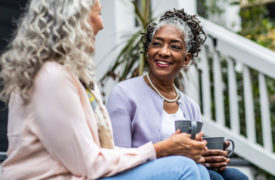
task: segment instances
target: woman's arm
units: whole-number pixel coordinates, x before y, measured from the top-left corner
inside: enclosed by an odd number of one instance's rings
[[[113,88],[108,100],[106,107],[108,111],[112,124],[115,144],[118,146],[124,147],[128,147],[128,148],[132,147],[132,140],[131,123],[132,119],[131,118],[131,112],[133,107],[129,104],[127,95],[126,94],[122,88],[118,85]]]
[[[196,136],[196,140],[191,139],[191,135],[190,134],[182,133],[181,134],[179,130],[178,131],[168,138],[162,141],[155,143],[154,146],[156,150],[157,158],[173,155],[180,155],[188,157],[192,159],[196,162],[199,163],[203,163],[205,160],[202,156],[205,151],[206,141],[200,141],[201,137],[202,138],[203,134],[202,132],[197,134]]]
[[[114,131],[115,141],[116,145],[126,147],[131,147],[132,138],[131,127],[132,113],[134,114],[135,109],[134,109],[136,105],[129,102],[129,96],[126,91],[120,85],[116,85],[113,89],[110,96],[107,104],[107,108],[111,119]],[[205,150],[206,142],[195,141],[190,138],[190,135],[183,133],[178,132],[173,135],[169,138],[165,140],[155,143],[154,145],[156,152],[158,158],[167,156],[176,155],[183,155],[189,157],[197,162],[203,162],[205,158],[201,157]],[[200,134],[198,139],[201,139],[202,134]],[[148,107],[148,113],[150,113],[149,110],[152,107]],[[148,104],[144,104],[144,106],[148,106]]]
[[[74,84],[69,74],[61,68],[51,64],[40,72],[36,80],[32,102],[35,122],[38,130],[37,132],[40,139],[51,156],[55,160],[69,170],[73,175],[87,178],[96,179],[103,176],[110,176],[140,164],[145,161],[155,158],[155,150],[151,142],[137,149],[108,149],[100,148],[94,141],[93,133],[87,125],[85,114],[78,94],[78,90]]]

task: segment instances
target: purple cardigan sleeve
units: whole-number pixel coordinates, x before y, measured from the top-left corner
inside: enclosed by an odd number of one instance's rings
[[[113,88],[113,89],[110,95],[106,106],[112,123],[115,144],[119,144],[122,147],[132,147],[132,141],[131,122],[131,109],[129,101],[126,95],[127,93],[123,91],[123,89],[118,85]]]

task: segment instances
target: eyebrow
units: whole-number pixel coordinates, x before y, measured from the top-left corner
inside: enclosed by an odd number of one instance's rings
[[[182,43],[184,43],[180,40],[170,40],[174,43],[179,43],[177,42]]]
[[[174,39],[170,41],[173,43],[182,43],[185,44],[180,40],[174,40]],[[164,39],[160,37],[153,37],[158,40],[163,41]]]

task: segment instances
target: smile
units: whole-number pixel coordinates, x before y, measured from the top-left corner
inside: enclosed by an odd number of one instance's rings
[[[158,60],[156,60],[156,62],[157,66],[162,67],[167,67],[171,64],[169,63],[164,61]]]

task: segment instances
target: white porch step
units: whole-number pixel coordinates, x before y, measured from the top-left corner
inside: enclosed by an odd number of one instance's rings
[[[231,161],[228,166],[229,167],[238,169],[248,176],[249,180],[256,180],[255,177],[255,173],[256,173],[254,168],[252,164],[248,161],[240,158],[231,158],[230,157]]]

